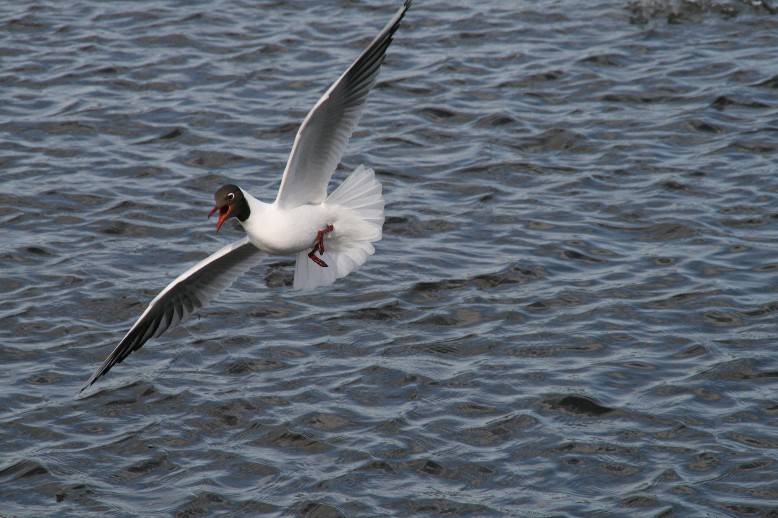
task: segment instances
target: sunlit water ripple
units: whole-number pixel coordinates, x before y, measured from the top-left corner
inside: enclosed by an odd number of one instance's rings
[[[573,516],[775,516],[778,511],[778,406],[777,287],[778,17],[769,3],[728,1],[530,2],[417,0],[397,36],[336,180],[362,162],[376,168],[388,202],[384,238],[363,268],[329,288],[306,294],[292,291],[292,258],[271,258],[186,324],[134,353],[79,399],[75,393],[159,289],[192,263],[242,234],[234,223],[217,235],[206,218],[215,188],[230,180],[272,200],[298,124],[318,97],[390,17],[401,2],[56,2],[48,0],[1,7],[0,214],[4,238],[0,246],[0,367],[3,382],[0,472],[0,516]]]

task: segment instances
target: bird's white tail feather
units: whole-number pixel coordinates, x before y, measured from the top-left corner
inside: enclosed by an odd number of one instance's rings
[[[303,251],[297,254],[294,283],[294,289],[310,290],[317,287],[331,284],[337,279],[345,276],[363,264],[375,250],[371,243],[381,239],[384,220],[384,203],[381,184],[377,181],[373,170],[361,165],[353,171],[339,187],[328,196],[324,204],[337,208],[338,215],[334,225],[334,232],[326,235],[324,243],[325,251],[320,257],[329,267],[322,267],[313,262],[308,256],[308,251]]]

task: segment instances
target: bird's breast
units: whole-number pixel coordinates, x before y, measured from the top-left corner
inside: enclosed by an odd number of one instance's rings
[[[262,250],[275,255],[283,255],[294,254],[312,247],[318,232],[329,224],[326,206],[320,205],[305,205],[293,209],[285,210],[272,206],[258,214],[254,214],[243,223],[244,228],[252,243]]]

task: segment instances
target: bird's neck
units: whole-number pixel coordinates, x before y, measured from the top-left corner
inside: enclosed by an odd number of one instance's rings
[[[257,219],[261,219],[263,214],[270,208],[271,204],[265,203],[253,197],[252,195],[241,189],[248,206],[247,212],[250,214],[243,219],[238,218],[241,223],[245,223],[250,215],[252,220]]]

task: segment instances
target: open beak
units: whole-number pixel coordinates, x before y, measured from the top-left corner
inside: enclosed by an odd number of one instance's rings
[[[222,225],[228,218],[229,213],[231,209],[231,206],[225,205],[221,207],[215,207],[209,212],[208,217],[209,218],[217,211],[219,212],[219,216],[216,233],[219,231]]]

